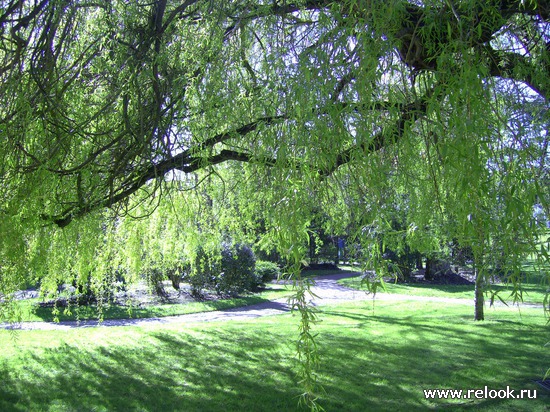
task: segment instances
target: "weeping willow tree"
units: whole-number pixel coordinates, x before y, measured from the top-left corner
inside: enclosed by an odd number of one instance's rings
[[[519,273],[521,259],[528,253],[547,260],[547,250],[536,242],[545,228],[534,212],[550,217],[548,185],[548,96],[550,89],[550,3],[539,1],[430,1],[378,0],[230,1],[13,1],[1,1],[0,18],[0,289],[5,309],[11,292],[30,279],[50,285],[71,279],[104,288],[109,267],[122,264],[137,275],[142,265],[170,265],[183,254],[226,234],[246,239],[261,230],[263,247],[275,246],[297,272],[307,250],[308,231],[315,214],[322,210],[335,234],[345,229],[362,242],[369,260],[380,256],[384,245],[409,245],[429,252],[453,240],[472,248],[477,274],[476,319],[483,319],[483,287],[487,271],[497,259],[513,273]],[[314,380],[311,373],[315,355],[304,283],[299,283],[295,306],[302,314],[300,342],[308,385]],[[390,230],[396,212],[406,217],[406,230]]]

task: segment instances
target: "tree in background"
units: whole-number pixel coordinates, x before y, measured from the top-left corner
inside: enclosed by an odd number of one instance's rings
[[[534,207],[549,217],[548,180],[549,4],[544,1],[331,1],[327,0],[215,2],[208,0],[134,2],[112,1],[3,1],[0,16],[0,226],[0,290],[5,297],[25,282],[40,279],[45,289],[63,280],[96,286],[114,262],[138,272],[144,258],[157,265],[172,264],[183,251],[191,256],[197,245],[230,234],[238,241],[252,237],[262,227],[261,247],[275,245],[297,274],[308,249],[307,240],[315,209],[333,217],[327,225],[336,234],[350,227],[370,259],[381,257],[383,244],[406,244],[424,252],[453,239],[473,251],[480,293],[496,245],[512,270],[527,251],[548,260],[547,249],[536,243],[543,226],[534,216]],[[307,396],[313,396],[315,352],[306,295],[307,283],[299,281],[294,307],[303,313],[299,348],[302,353]],[[390,230],[396,207],[406,216],[407,228],[400,231]]]

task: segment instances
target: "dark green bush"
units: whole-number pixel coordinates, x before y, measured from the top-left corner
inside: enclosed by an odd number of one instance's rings
[[[234,245],[224,243],[221,248],[220,254],[219,258],[207,253],[201,246],[197,251],[190,276],[189,281],[193,295],[199,297],[203,295],[204,290],[211,290],[216,292],[220,296],[228,295],[233,296],[243,292],[257,289],[260,285],[255,278],[255,256],[251,248],[245,245],[238,244]]]
[[[270,250],[263,250],[258,248],[254,251],[256,257],[258,261],[267,261],[275,263],[282,261],[281,255],[274,249]]]
[[[387,248],[383,256],[388,266],[388,272],[393,275],[395,275],[402,280],[406,280],[409,279],[412,273],[416,268],[418,262],[421,256],[418,252],[412,252],[408,247],[398,253],[390,249]]]
[[[217,295],[235,295],[243,292],[257,289],[259,285],[256,282],[254,274],[256,260],[253,252],[251,248],[245,245],[237,244],[233,246],[229,244],[223,244],[221,255],[221,273],[217,276],[216,289]]]

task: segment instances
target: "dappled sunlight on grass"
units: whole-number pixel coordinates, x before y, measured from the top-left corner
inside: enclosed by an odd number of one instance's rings
[[[140,328],[128,327],[73,329],[66,331],[20,331],[15,342],[7,331],[0,331],[0,343],[5,349],[0,357],[0,377],[3,383],[0,393],[0,410],[82,410],[107,410],[250,411],[295,410],[300,389],[295,374],[295,347],[298,317],[288,314],[245,321],[177,323],[168,325],[148,325]],[[549,339],[546,321],[541,310],[500,308],[488,312],[486,322],[473,322],[470,305],[444,305],[427,302],[360,302],[321,308],[320,323],[315,327],[322,361],[318,376],[326,391],[319,400],[327,410],[350,411],[420,410],[446,408],[453,410],[476,410],[543,411],[550,399],[540,388],[538,400],[498,401],[425,401],[422,389],[435,388],[467,389],[487,386],[494,388],[538,389],[530,380],[541,378],[548,366],[547,348],[543,346]]]
[[[461,389],[490,387],[500,389],[509,386],[519,389],[540,389],[530,381],[544,373],[545,367],[539,360],[548,359],[547,350],[543,346],[549,338],[543,315],[540,310],[525,310],[522,317],[516,310],[502,309],[488,316],[487,322],[477,323],[472,321],[468,306],[454,305],[444,314],[433,316],[438,311],[433,304],[413,302],[399,304],[382,302],[366,312],[364,304],[348,305],[343,308],[327,309],[323,315],[332,315],[322,326],[338,328],[338,333],[320,333],[320,346],[323,350],[323,355],[333,360],[325,363],[326,375],[325,388],[335,399],[345,399],[344,410],[360,410],[367,398],[366,410],[426,410],[427,406],[438,408],[452,403],[458,408],[457,401],[426,401],[420,389],[439,388]],[[465,403],[459,408],[486,408],[490,410],[545,410],[545,403],[531,400],[513,401],[478,401]],[[347,321],[327,325],[330,320],[343,318]],[[539,394],[548,402],[550,398],[539,390]],[[348,404],[357,398],[354,408]],[[339,366],[332,361],[336,358],[340,360]],[[344,381],[345,385],[332,384]]]
[[[276,336],[264,330],[260,333],[250,330],[238,335],[214,329],[202,331],[198,327],[188,333],[156,328],[147,331],[130,328],[120,328],[70,331],[64,339],[52,344],[25,350],[13,359],[19,366],[15,371],[11,368],[2,368],[3,387],[0,396],[0,409],[38,410],[59,404],[66,410],[80,410],[85,404],[87,410],[238,410],[242,401],[253,408],[260,401],[285,408],[293,404],[292,398],[299,394],[290,365],[293,350]],[[263,394],[260,400],[256,400],[256,394]],[[38,331],[35,336],[44,334]]]

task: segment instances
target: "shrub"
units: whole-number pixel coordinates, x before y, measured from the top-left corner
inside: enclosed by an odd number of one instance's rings
[[[280,262],[282,259],[279,253],[274,249],[268,250],[266,250],[259,248],[255,250],[255,255],[258,261],[267,261],[275,263]]]
[[[164,288],[163,282],[167,277],[165,272],[160,268],[155,267],[151,267],[144,274],[148,285],[151,290],[153,294],[163,299],[165,299],[169,296]]]
[[[263,261],[261,260],[256,262],[256,266],[255,273],[260,285],[263,285],[268,282],[279,277],[281,273],[278,265],[272,262],[268,261]]]
[[[220,295],[228,294],[229,295],[235,295],[245,291],[257,289],[258,285],[256,282],[254,274],[256,261],[255,256],[251,248],[245,245],[239,244],[232,246],[228,244],[223,244],[221,255],[221,268],[222,270],[217,279],[216,286],[216,292]]]
[[[255,256],[251,248],[245,245],[238,244],[234,245],[224,243],[221,248],[219,260],[216,256],[209,254],[201,247],[198,248],[192,267],[192,272],[189,278],[192,294],[198,297],[202,297],[204,289],[214,290],[219,295],[235,295],[245,291],[257,289],[259,285],[255,277]]]
[[[388,268],[388,272],[393,275],[395,275],[402,280],[406,280],[410,277],[416,266],[420,257],[419,252],[411,252],[409,248],[405,246],[405,249],[399,253],[387,248],[382,258],[387,262]]]

